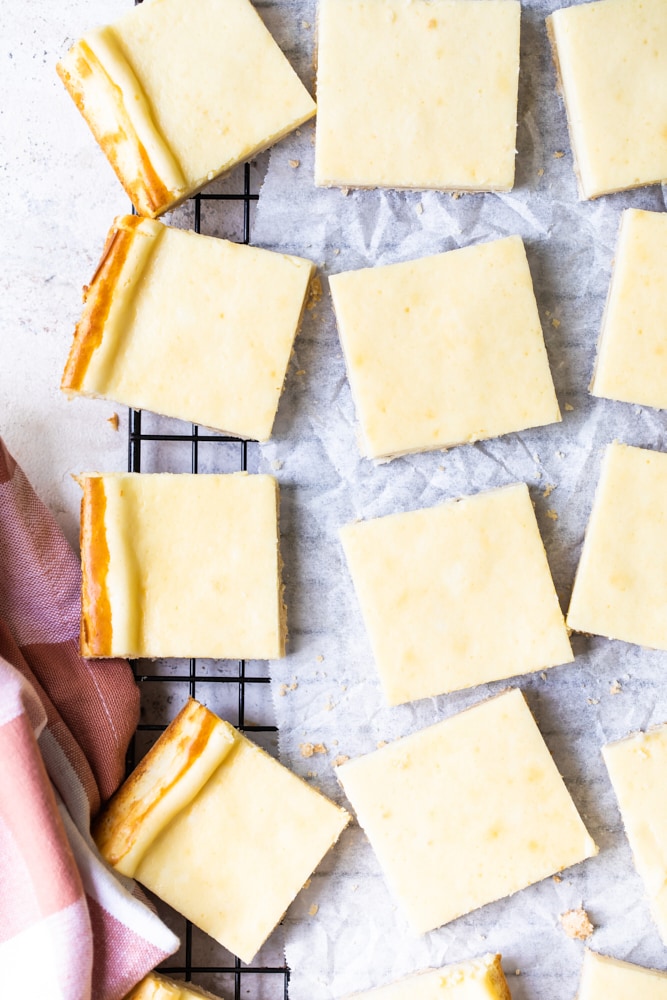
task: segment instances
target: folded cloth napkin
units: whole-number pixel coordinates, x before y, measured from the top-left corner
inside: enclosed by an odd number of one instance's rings
[[[119,659],[86,661],[79,655],[80,601],[80,565],[50,512],[39,499],[0,439],[0,995],[41,1000],[120,1000],[151,969],[178,948],[178,940],[147,905],[135,884],[112,873],[100,858],[90,836],[90,819],[122,781],[126,748],[138,721],[138,692],[128,663]]]

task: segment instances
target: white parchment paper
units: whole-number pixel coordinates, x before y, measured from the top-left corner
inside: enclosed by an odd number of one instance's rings
[[[341,803],[345,801],[332,770],[337,755],[353,757],[452,714],[507,687],[504,682],[396,708],[384,706],[370,648],[337,536],[345,522],[433,505],[447,499],[522,480],[529,484],[558,593],[566,609],[605,444],[614,440],[667,449],[666,414],[592,398],[587,392],[622,208],[665,209],[664,191],[655,188],[579,203],[563,105],[557,94],[544,20],[552,5],[528,0],[523,11],[516,189],[509,194],[453,197],[445,194],[320,190],[313,185],[313,128],[309,125],[273,150],[253,229],[255,244],[307,256],[320,264],[324,297],[307,315],[296,348],[272,441],[263,450],[263,467],[277,476],[282,490],[282,525],[290,635],[289,656],[271,666],[283,761]],[[502,952],[514,1000],[553,1000],[576,996],[583,945],[564,936],[557,915],[583,903],[596,927],[590,946],[621,958],[667,969],[667,953],[650,918],[600,753],[602,743],[667,719],[667,655],[604,639],[574,636],[575,664],[514,680],[523,691],[576,804],[600,848],[600,856],[565,872],[560,883],[550,879],[419,938],[411,931],[362,832],[353,824],[290,910],[285,921],[291,1000],[332,1000],[425,967],[463,959],[489,950]],[[397,262],[511,234],[520,234],[525,241],[563,419],[561,424],[441,453],[421,454],[377,466],[358,455],[354,410],[332,311],[326,276],[337,271]],[[263,10],[267,21],[306,81],[310,82],[316,11],[312,0],[287,0]],[[325,745],[326,752],[303,757],[308,743]]]

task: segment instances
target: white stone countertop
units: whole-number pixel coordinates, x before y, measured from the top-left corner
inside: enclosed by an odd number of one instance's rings
[[[0,147],[5,206],[4,221],[0,235],[0,434],[44,501],[52,508],[71,542],[77,544],[79,489],[71,474],[86,470],[123,470],[127,463],[127,410],[108,402],[79,399],[69,402],[58,387],[80,307],[82,287],[91,278],[113,216],[129,210],[128,199],[56,74],[55,63],[78,36],[91,26],[112,20],[129,8],[128,0],[36,0],[28,4],[8,2],[0,4]],[[114,430],[108,419],[117,411],[121,419],[119,430]]]

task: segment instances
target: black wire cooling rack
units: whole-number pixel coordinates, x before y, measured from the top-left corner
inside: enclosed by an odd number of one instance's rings
[[[132,769],[166,727],[165,719],[144,722],[149,704],[165,704],[170,696],[181,705],[187,693],[218,711],[218,703],[211,705],[206,693],[212,691],[211,685],[225,687],[222,700],[230,709],[224,714],[244,732],[276,734],[276,726],[249,721],[271,717],[269,677],[244,661],[200,661],[191,659],[147,665],[138,660],[133,666],[141,694],[142,718],[128,755],[128,769]],[[289,971],[284,963],[280,943],[271,942],[258,954],[259,963],[247,966],[218,946],[192,925],[158,903],[158,910],[181,937],[182,947],[178,954],[163,965],[160,970],[221,993],[224,999],[279,1000],[288,998]],[[249,462],[255,455],[256,443],[202,430],[197,426],[170,421],[185,428],[172,433],[153,432],[145,427],[151,416],[139,410],[129,410],[128,472],[140,472],[146,464],[163,472],[182,471],[182,454],[176,470],[171,459],[170,448],[190,448],[190,471],[196,474],[202,471],[201,452],[203,445],[207,450],[207,471],[224,472],[247,471]],[[232,202],[242,206],[242,240],[247,244],[250,238],[251,206],[259,197],[252,189],[250,164],[243,167],[243,191],[239,193],[200,193],[194,197],[194,230],[200,234],[207,208],[221,202]],[[171,692],[167,697],[153,698],[156,685],[162,687],[162,693]],[[247,704],[250,690],[253,694],[251,711]],[[231,718],[233,707],[236,711],[236,721]],[[157,457],[150,449],[159,449]]]

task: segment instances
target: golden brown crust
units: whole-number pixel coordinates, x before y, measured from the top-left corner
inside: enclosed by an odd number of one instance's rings
[[[174,201],[174,196],[158,176],[125,110],[121,91],[112,81],[86,42],[81,41],[77,43],[76,76],[68,71],[62,63],[57,64],[56,71],[106,156],[130,199],[139,212],[150,217],[155,217],[167,210]],[[112,133],[102,131],[97,122],[93,111],[87,106],[86,95],[87,82],[94,76],[103,80],[115,107],[117,130]],[[128,177],[121,169],[116,147],[122,142],[129,143],[134,147],[137,164],[141,166],[135,177]]]
[[[512,1000],[511,994],[502,968],[501,959],[501,955],[496,954],[489,966],[489,972],[494,988],[497,992],[498,1000]]]
[[[70,392],[81,391],[91,357],[102,341],[104,329],[118,281],[129,252],[135,230],[142,220],[140,216],[126,216],[116,219],[107,237],[101,258],[90,285],[83,288],[84,311],[75,329],[74,337],[61,382],[61,389]]]
[[[107,588],[107,577],[109,565],[109,551],[106,536],[105,522],[106,498],[103,479],[99,476],[82,479],[83,493],[81,508],[81,527],[80,536],[82,567],[82,603],[80,644],[82,655],[88,657],[111,655],[112,631],[111,608]]]
[[[93,836],[102,855],[113,865],[117,865],[133,846],[147,816],[161,801],[200,756],[219,720],[214,714],[192,698],[187,703],[99,815],[92,830]]]

